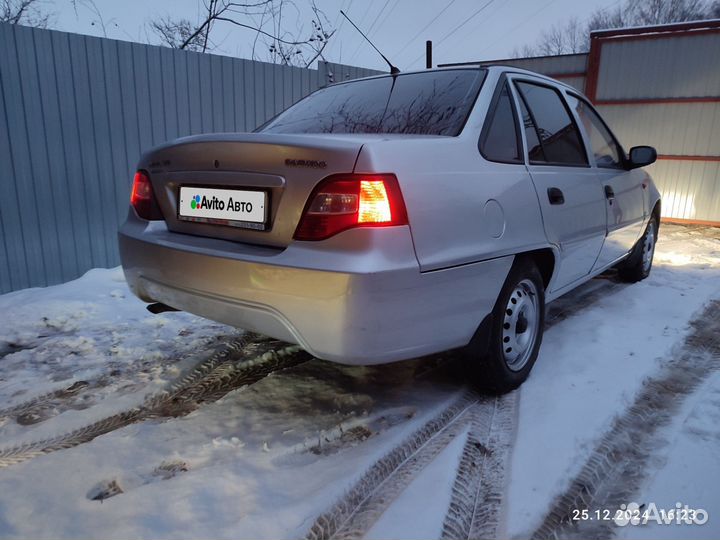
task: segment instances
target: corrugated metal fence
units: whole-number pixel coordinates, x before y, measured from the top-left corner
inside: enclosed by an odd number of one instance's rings
[[[583,54],[487,61],[481,64],[505,64],[533,70],[556,78],[584,91],[596,105],[626,148],[642,144],[655,145],[659,155],[658,162],[648,168],[663,194],[662,215],[665,220],[720,224],[720,20],[592,32],[590,54]]]
[[[6,24],[0,23],[0,230],[0,293],[32,286],[42,286],[74,279],[92,267],[109,267],[119,264],[115,232],[127,213],[130,179],[141,152],[155,145],[180,136],[207,132],[250,131],[305,95],[326,84],[333,76],[336,81],[379,73],[368,69],[321,63],[319,70],[299,68]]]

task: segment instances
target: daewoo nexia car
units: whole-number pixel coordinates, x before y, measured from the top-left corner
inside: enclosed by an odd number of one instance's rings
[[[618,266],[620,277],[633,282],[647,277],[651,267],[660,214],[660,194],[642,167],[657,159],[653,147],[633,147],[628,155],[588,100],[568,85],[532,72],[501,66],[485,68],[449,68],[374,77],[340,83],[315,91],[252,133],[228,133],[185,137],[145,153],[135,175],[128,218],[119,234],[121,259],[129,285],[138,297],[300,345],[318,358],[349,364],[377,364],[461,347],[478,384],[500,393],[516,387],[528,376],[541,344],[545,304],[612,266]]]

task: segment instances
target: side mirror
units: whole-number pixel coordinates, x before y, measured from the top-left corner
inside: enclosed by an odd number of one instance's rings
[[[629,156],[629,168],[632,169],[649,165],[653,163],[657,160],[657,153],[654,147],[648,146],[635,146],[630,149]]]

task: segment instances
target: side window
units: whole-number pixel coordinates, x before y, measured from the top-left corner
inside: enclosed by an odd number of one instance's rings
[[[526,108],[523,112],[523,117],[526,113],[536,131],[535,139],[537,139],[542,151],[535,149],[536,143],[528,137],[529,158],[531,162],[542,163],[581,166],[588,166],[586,154],[578,129],[557,91],[549,87],[525,82],[517,82],[516,84]],[[524,121],[527,135],[528,131],[528,123]]]
[[[487,160],[509,163],[522,163],[519,148],[517,127],[512,103],[509,92],[508,83],[504,82],[499,92],[491,105],[489,115],[482,130],[480,148],[482,154]]]
[[[590,144],[598,167],[611,168],[623,168],[622,152],[617,143],[603,122],[595,111],[583,100],[573,95],[568,95],[568,102],[572,108],[576,111],[578,117],[590,139]]]

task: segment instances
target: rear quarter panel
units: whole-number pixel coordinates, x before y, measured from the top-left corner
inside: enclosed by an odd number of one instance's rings
[[[643,180],[644,184],[647,186],[644,190],[644,207],[646,219],[648,219],[656,204],[661,201],[661,195],[651,175],[645,170],[643,170],[645,176]]]
[[[413,240],[421,271],[431,271],[549,246],[544,231],[537,195],[525,166],[521,164],[505,164],[486,161],[479,152],[478,142],[483,121],[497,80],[496,76],[489,74],[462,133],[456,137],[438,137],[418,138],[411,141],[391,140],[371,142],[363,146],[354,171],[360,173],[384,172],[397,174],[407,209]]]

